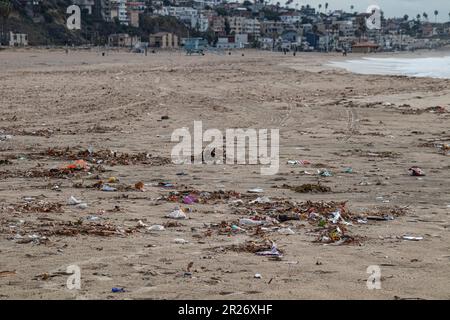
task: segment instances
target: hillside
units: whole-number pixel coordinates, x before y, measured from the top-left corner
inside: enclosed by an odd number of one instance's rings
[[[182,36],[186,35],[188,31],[184,25],[172,17],[154,17],[145,15],[141,16],[141,24],[140,28],[129,27],[121,25],[115,22],[106,22],[86,12],[82,11],[82,30],[68,30],[66,26],[66,8],[73,3],[71,0],[42,0],[38,9],[26,0],[0,0],[0,30],[24,33],[28,34],[29,41],[30,45],[62,45],[69,44],[80,45],[89,43],[97,45],[106,44],[109,34],[124,32],[134,35],[139,35],[145,40],[151,32],[166,31],[176,32]]]

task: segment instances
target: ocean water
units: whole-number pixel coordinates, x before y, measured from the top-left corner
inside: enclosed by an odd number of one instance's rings
[[[450,56],[446,56],[444,57],[412,58],[364,58],[356,60],[349,60],[341,62],[336,61],[329,64],[330,66],[342,68],[354,73],[363,74],[388,75],[397,75],[415,77],[428,77],[446,79],[450,79]]]

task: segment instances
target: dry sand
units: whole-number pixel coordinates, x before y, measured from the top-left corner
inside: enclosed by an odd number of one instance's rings
[[[450,253],[449,248],[450,158],[432,144],[450,143],[450,80],[414,79],[399,77],[356,75],[324,66],[329,61],[343,58],[337,55],[300,54],[295,57],[275,53],[246,51],[244,57],[240,54],[226,55],[186,56],[182,53],[160,53],[147,56],[114,52],[105,57],[95,52],[25,51],[0,51],[0,134],[14,136],[0,143],[0,163],[0,298],[5,299],[309,299],[383,299],[450,298]],[[316,226],[307,221],[285,221],[296,234],[287,236],[272,231],[263,235],[220,233],[210,224],[228,223],[242,217],[226,201],[185,206],[193,209],[188,219],[161,232],[150,232],[137,227],[139,219],[149,225],[167,223],[165,216],[178,204],[155,199],[172,191],[150,185],[142,192],[131,190],[107,192],[85,187],[112,176],[120,180],[119,187],[132,186],[139,181],[149,184],[162,180],[176,184],[175,190],[186,188],[208,191],[232,190],[245,194],[249,188],[263,187],[265,196],[296,201],[347,201],[348,208],[355,214],[408,206],[408,212],[392,221],[370,221],[348,227],[348,232],[360,240],[350,245],[327,245],[312,242],[317,238]],[[91,148],[95,151],[109,149],[132,154],[146,152],[164,159],[170,157],[172,131],[182,127],[193,127],[193,120],[202,120],[204,128],[280,128],[280,172],[274,176],[260,176],[259,166],[179,165],[141,161],[127,165],[106,164],[90,175],[81,171],[71,175],[52,175],[51,168],[58,168],[71,162],[67,157],[44,154],[48,148]],[[280,262],[250,253],[226,250],[229,246],[263,238],[275,241],[284,254]],[[332,189],[329,193],[299,193],[274,187],[318,182]],[[100,216],[99,224],[111,224],[111,234],[76,234],[78,229],[94,224],[85,220],[89,216]],[[69,264],[81,267],[81,290],[66,289],[66,268]],[[381,266],[381,290],[368,290],[366,268],[371,265]],[[71,223],[75,234],[50,234],[47,241],[27,241],[29,235],[61,230],[61,223]],[[66,204],[71,195],[88,203],[85,211]],[[304,170],[315,173],[319,167],[333,171],[332,178],[304,174]],[[410,166],[420,166],[428,174],[421,178],[409,176]],[[312,161],[312,165],[294,166],[285,163],[292,159]],[[421,241],[401,240],[404,234],[424,237]],[[446,113],[424,111],[437,105],[446,108]],[[111,293],[111,287],[125,287],[126,293]],[[53,205],[48,212],[37,212],[43,204]],[[183,245],[172,242],[178,237],[190,242]],[[341,173],[345,167],[353,167],[353,174]],[[117,231],[122,228],[135,231],[124,235]],[[184,275],[192,261],[191,276]],[[262,274],[262,279],[254,279],[255,272]],[[158,121],[166,114],[169,120]],[[26,197],[33,197],[27,206]]]

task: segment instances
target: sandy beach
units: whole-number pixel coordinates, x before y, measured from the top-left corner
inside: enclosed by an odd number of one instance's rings
[[[187,56],[182,52],[161,52],[145,55],[111,51],[105,57],[95,51],[32,50],[0,50],[0,191],[0,299],[450,299],[450,253],[450,164],[447,146],[450,142],[450,80],[355,74],[328,66],[329,62],[362,57],[358,55],[300,53],[296,56],[249,50],[222,55]],[[178,165],[171,163],[171,134],[180,127],[192,128],[195,121],[202,121],[204,129],[251,128],[280,130],[280,170],[273,176],[260,175],[260,165]],[[368,266],[378,266],[381,271],[381,289],[368,290]],[[69,290],[67,267],[76,265],[81,270],[81,288]],[[267,222],[266,228],[239,226],[239,219],[255,216]],[[177,220],[164,217],[178,207],[184,210],[189,219]],[[262,250],[269,250],[275,242],[283,257],[257,255]],[[327,218],[339,207],[344,217],[337,225]],[[411,176],[407,169],[420,166],[426,176]],[[280,215],[296,212],[297,220],[280,219]],[[87,205],[68,204],[71,195]],[[147,230],[151,225],[164,225],[163,231]],[[324,186],[319,190],[305,191],[306,186]],[[269,197],[270,203],[257,203],[260,197]],[[125,288],[125,292],[111,293],[113,287]],[[185,203],[185,197],[192,195],[195,203]],[[262,188],[262,193],[248,193],[253,188]],[[101,191],[106,184],[116,191]],[[318,172],[330,171],[331,176],[321,176]],[[279,232],[290,228],[294,234]],[[426,56],[422,51],[411,56]]]

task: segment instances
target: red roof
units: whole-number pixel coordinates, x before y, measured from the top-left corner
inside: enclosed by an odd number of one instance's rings
[[[378,48],[379,46],[378,44],[367,42],[363,42],[365,43],[357,43],[352,46],[355,47],[363,47]]]

